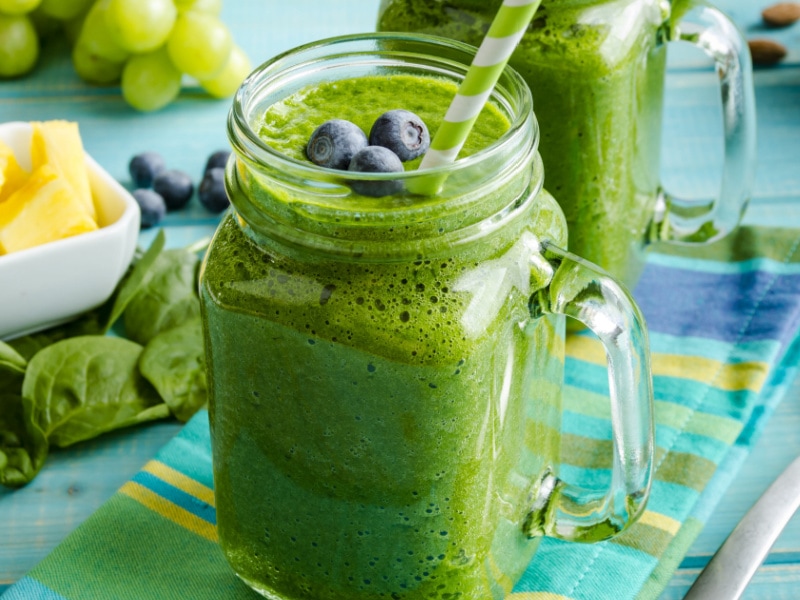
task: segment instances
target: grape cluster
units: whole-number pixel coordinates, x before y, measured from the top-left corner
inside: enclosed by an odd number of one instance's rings
[[[40,38],[62,31],[72,43],[72,59],[75,70],[82,79],[93,84],[120,83],[122,94],[128,104],[141,111],[157,110],[167,105],[179,94],[183,74],[193,77],[212,96],[220,98],[232,95],[251,70],[249,58],[234,42],[230,32],[219,18],[222,0],[0,0],[0,78],[18,77],[27,73],[37,64]]]

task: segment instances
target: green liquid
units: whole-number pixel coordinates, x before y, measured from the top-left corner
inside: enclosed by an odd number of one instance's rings
[[[325,83],[301,91],[271,106],[265,115],[259,133],[262,140],[285,155],[301,161],[307,161],[306,146],[314,130],[330,118],[349,120],[361,128],[367,136],[375,120],[386,111],[401,108],[417,114],[426,124],[433,139],[450,102],[457,92],[457,86],[450,81],[399,74],[369,78],[369,85],[363,85],[363,79],[351,79]],[[493,105],[489,103],[481,112],[458,157],[469,156],[495,142],[509,127],[508,119]],[[403,164],[406,170],[415,170],[421,161],[421,157]]]
[[[545,165],[545,184],[564,210],[569,230],[569,251],[600,265],[626,284],[635,284],[643,264],[643,251],[657,198],[662,99],[666,52],[663,45],[657,45],[657,31],[663,19],[657,0],[544,0],[510,62],[530,86],[541,134],[539,149]],[[500,2],[491,0],[452,0],[446,3],[420,0],[383,0],[377,26],[383,31],[410,31],[440,35],[479,45]]]
[[[532,491],[542,474],[558,462],[561,365],[563,340],[550,316],[532,320],[526,303],[530,292],[510,286],[488,294],[499,301],[474,304],[469,279],[504,282],[509,267],[528,270],[526,255],[510,251],[523,235],[563,240],[563,221],[552,197],[542,191],[524,214],[507,228],[456,251],[445,246],[414,261],[327,260],[310,252],[282,249],[265,239],[257,244],[231,215],[222,222],[207,256],[201,286],[211,390],[210,410],[220,545],[237,573],[255,588],[279,598],[318,600],[439,599],[502,600],[529,562],[539,542],[522,533]],[[434,132],[455,88],[433,78],[371,77],[344,81],[299,92],[271,109],[261,130],[266,142],[300,161],[306,130],[329,118],[350,118],[363,126],[385,111],[400,106],[418,112]],[[509,127],[496,106],[488,108],[466,150],[473,152]],[[234,207],[244,193],[257,197],[270,194],[269,189],[231,189]],[[352,106],[355,92],[369,94],[369,115]],[[272,200],[291,202],[289,195]]]

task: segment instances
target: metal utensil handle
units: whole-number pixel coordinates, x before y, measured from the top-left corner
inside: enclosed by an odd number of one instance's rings
[[[800,456],[791,463],[769,487],[733,530],[690,589],[684,600],[735,600],[739,598],[785,526],[800,506]]]

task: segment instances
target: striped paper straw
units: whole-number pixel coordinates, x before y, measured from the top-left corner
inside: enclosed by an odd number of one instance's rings
[[[504,0],[477,52],[431,144],[418,169],[432,168],[453,163],[464,144],[475,121],[490,95],[508,61],[542,0]],[[437,193],[444,181],[444,177],[430,177],[416,182],[412,189],[416,193],[431,195]]]

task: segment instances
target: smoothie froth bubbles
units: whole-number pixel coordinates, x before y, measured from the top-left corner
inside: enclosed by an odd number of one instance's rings
[[[541,187],[543,177],[528,89],[509,69],[465,146],[466,157],[450,167],[440,196],[424,197],[405,192],[382,198],[359,196],[350,185],[353,178],[416,177],[412,164],[404,175],[349,173],[315,167],[302,152],[312,129],[329,118],[347,118],[366,130],[384,111],[400,107],[418,113],[434,133],[471,58],[470,49],[457,43],[405,36],[339,38],[293,51],[268,63],[239,90],[229,122],[236,158],[228,167],[227,186],[235,210],[222,222],[204,262],[201,291],[211,392],[210,410],[219,537],[228,562],[242,579],[266,597],[286,600],[503,599],[531,560],[541,534],[592,542],[620,532],[640,513],[647,496],[652,452],[651,393],[645,335],[637,309],[614,281],[556,246],[566,242],[566,225],[558,204]],[[613,406],[620,420],[619,444],[634,460],[621,465],[609,492],[589,494],[558,479],[565,313],[615,329],[600,332],[612,360]]]
[[[532,88],[535,112],[541,129],[540,151],[545,165],[547,188],[563,207],[569,228],[569,249],[601,266],[632,287],[642,269],[646,244],[658,240],[703,242],[718,238],[736,226],[746,203],[754,166],[754,108],[749,55],[744,41],[728,18],[706,4],[688,0],[544,0],[510,62]],[[668,196],[659,185],[662,100],[665,73],[666,43],[670,39],[685,39],[705,49],[715,60],[721,77],[726,161],[718,203],[685,203]],[[379,30],[433,33],[478,45],[501,0],[450,0],[441,3],[424,0],[382,0],[378,21]]]

